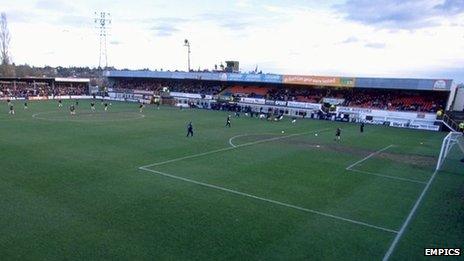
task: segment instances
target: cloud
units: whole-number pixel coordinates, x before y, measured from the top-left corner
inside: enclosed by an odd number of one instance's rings
[[[67,1],[51,0],[40,0],[36,2],[35,7],[35,8],[44,10],[63,11],[68,12],[72,12],[76,11],[74,7],[71,5],[69,5]]]
[[[464,0],[446,0],[441,4],[439,4],[434,7],[435,9],[445,13],[452,14],[459,14],[464,12]]]
[[[162,9],[148,0],[136,4],[118,0],[116,6],[112,3],[111,7],[113,22],[108,40],[111,65],[123,68],[161,68],[173,70],[186,67],[185,51],[181,43],[185,36],[193,42],[192,64],[194,68],[208,68],[224,59],[240,60],[243,70],[253,70],[257,64],[265,72],[325,75],[365,75],[417,77],[437,76],[464,80],[462,70],[464,63],[462,34],[464,26],[464,0],[335,0],[330,2],[322,0],[271,0],[262,2],[247,0],[232,0],[227,6],[217,1],[202,5],[192,1],[188,2],[177,0],[166,2]],[[11,1],[5,7],[13,34],[12,52],[17,63],[25,62],[38,65],[46,63],[67,66],[72,64],[95,65],[98,55],[98,36],[93,21],[93,11],[102,9],[102,4],[85,1],[39,0]],[[72,7],[77,8],[76,12],[60,11]],[[30,45],[30,39],[42,39]],[[48,50],[52,50],[56,53],[47,55]],[[333,7],[334,1],[341,4]],[[131,50],[131,55],[127,56],[127,50]],[[401,28],[408,30],[391,30]]]
[[[370,42],[372,43],[367,43],[366,42],[365,47],[377,49],[382,49],[386,48],[386,44],[384,43]]]
[[[359,39],[356,37],[351,36],[351,37],[348,38],[341,42],[341,43],[346,44],[359,42]]]
[[[83,16],[79,15],[65,15],[58,19],[61,24],[62,22],[62,24],[74,27],[82,27],[89,26],[92,22],[93,24],[93,19],[90,17]]]
[[[46,16],[38,14],[34,12],[27,10],[9,9],[11,10],[9,10],[5,12],[7,16],[8,22],[19,23],[27,23],[35,21],[41,21],[47,18]]]
[[[193,20],[203,21],[213,23],[225,29],[237,32],[237,31],[242,32],[248,28],[253,27],[268,26],[274,24],[278,21],[282,21],[282,15],[277,13],[269,14],[259,13],[255,13],[248,11],[239,11],[235,10],[233,11],[224,12],[220,12],[213,14],[209,13],[205,13],[195,16]]]
[[[348,0],[343,4],[333,6],[336,10],[342,12],[346,19],[377,27],[395,29],[413,29],[434,26],[440,24],[441,20],[446,19],[450,16],[452,16],[464,13],[464,0],[443,0],[439,1],[435,0]]]
[[[340,44],[353,44],[357,43],[361,45],[359,46],[363,46],[369,48],[379,49],[383,49],[387,47],[385,43],[377,42],[371,42],[361,39],[360,39],[356,37],[352,36],[345,39],[345,40],[339,43]]]
[[[220,25],[221,27],[236,31],[240,31],[243,30],[252,25],[252,22],[240,21],[227,20],[227,21],[222,22]]]
[[[438,69],[436,69],[416,70],[411,73],[417,77],[426,78],[447,79],[452,79],[457,83],[464,83],[464,74],[461,73],[464,71],[464,66],[459,66],[455,67],[446,67]]]
[[[248,8],[252,6],[252,5],[249,0],[236,0],[236,6],[242,8]]]
[[[145,22],[153,23],[172,24],[178,24],[187,22],[191,21],[191,19],[176,17],[158,17],[160,18],[146,19],[145,18]]]
[[[86,23],[91,23],[93,18],[79,15],[76,15],[77,12],[75,12],[73,7],[60,3],[54,6],[50,3],[54,1],[40,1],[35,4],[41,7],[40,8],[36,6],[35,8],[13,8],[6,11],[7,17],[11,22],[18,23],[40,23],[55,24],[57,23],[72,26],[81,26]]]
[[[154,26],[150,29],[153,31],[155,31],[158,36],[163,36],[161,37],[170,36],[179,31],[181,31],[173,25],[171,24],[163,24],[165,25],[160,25]]]
[[[145,19],[141,21],[142,23],[149,24],[151,25],[150,30],[155,32],[157,36],[164,37],[170,36],[174,34],[175,33],[180,31],[179,27],[183,24],[189,22],[191,22],[191,20],[186,18],[172,17],[159,17],[161,18],[157,18]]]

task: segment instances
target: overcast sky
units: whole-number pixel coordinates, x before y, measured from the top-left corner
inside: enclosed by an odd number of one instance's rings
[[[310,0],[236,0],[222,1],[216,0],[164,1],[152,0],[72,1],[50,0],[0,0],[0,11],[6,12],[12,37],[11,55],[15,63],[20,64],[63,66],[98,66],[99,39],[94,23],[94,11],[106,11],[111,13],[112,22],[108,44],[109,64],[118,68],[183,69],[187,67],[186,50],[182,43],[185,38],[190,40],[192,47],[192,68],[212,69],[214,65],[226,60],[238,60],[243,71],[253,70],[256,66],[264,72],[288,74],[448,78],[464,83],[464,0],[338,0],[332,1]]]

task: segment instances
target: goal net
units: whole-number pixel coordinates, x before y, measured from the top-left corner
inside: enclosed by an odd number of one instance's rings
[[[444,162],[450,153],[452,149],[456,146],[458,151],[460,155],[464,157],[464,140],[463,133],[459,132],[450,132],[444,139],[442,145],[436,168],[436,170],[440,170]]]

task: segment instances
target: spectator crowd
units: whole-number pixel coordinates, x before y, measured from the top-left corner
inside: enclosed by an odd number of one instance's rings
[[[262,98],[270,100],[306,102],[313,103],[324,103],[324,98],[334,99],[340,101],[339,105],[351,107],[371,108],[375,109],[401,111],[435,112],[445,107],[447,96],[445,92],[418,91],[396,90],[368,89],[354,88],[322,88],[300,87],[261,87],[259,92],[256,87],[246,87],[246,88],[234,86],[227,89],[222,93],[230,95],[235,98],[245,97],[254,98]]]
[[[32,81],[0,81],[0,97],[4,98],[8,97],[25,98],[29,97],[46,96],[74,95],[83,95],[88,94],[88,87],[86,83],[55,83],[53,86],[50,82],[46,81],[30,82]]]
[[[153,91],[157,94],[163,91],[191,93],[207,95],[218,95],[230,100],[238,100],[242,97],[255,98],[260,98],[270,100],[307,102],[312,103],[324,103],[327,98],[338,101],[337,105],[345,106],[400,111],[436,112],[445,107],[447,98],[447,92],[418,91],[375,89],[347,88],[333,88],[284,86],[269,85],[259,86],[226,85],[219,83],[203,81],[167,80],[139,79],[118,79],[111,83],[112,88],[123,90],[131,89]]]
[[[198,94],[211,95],[217,95],[223,89],[222,85],[215,83],[204,82],[198,81],[192,81],[170,80],[168,81],[164,80],[142,79],[119,79],[111,82],[110,87],[114,90],[124,91],[125,90],[137,90],[152,91],[156,94],[165,90],[172,92],[194,93]]]

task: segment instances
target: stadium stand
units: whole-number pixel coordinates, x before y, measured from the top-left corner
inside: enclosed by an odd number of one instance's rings
[[[60,78],[0,78],[0,98],[14,97],[17,98],[42,97],[68,95],[85,95],[89,93],[89,79],[78,79],[70,78],[72,79]]]
[[[117,90],[134,90],[153,91],[158,94],[163,88],[168,88],[170,91],[175,92],[192,93],[210,95],[217,95],[221,91],[223,87],[219,84],[215,83],[210,83],[198,81],[175,81],[164,80],[142,79],[131,79],[120,79],[117,81],[110,83],[110,88]]]
[[[106,94],[111,98],[137,102],[152,102],[157,97],[162,103],[181,107],[185,107],[244,112],[250,115],[284,115],[288,117],[322,119],[335,121],[362,122],[374,124],[382,124],[394,127],[430,130],[439,130],[441,125],[437,121],[443,122],[443,126],[452,130],[456,124],[444,123],[452,121],[445,112],[451,107],[456,87],[452,79],[378,78],[325,76],[242,73],[208,72],[131,71],[105,71],[103,75],[111,87]],[[152,95],[153,99],[140,99],[141,95]],[[144,90],[150,90],[149,93],[140,93]]]
[[[253,86],[240,86],[236,85],[238,86],[234,86],[226,88],[222,93],[222,94],[227,96],[228,95],[236,97],[240,97],[261,98],[266,98],[268,95],[269,89],[265,87]]]
[[[46,96],[52,94],[50,82],[38,82],[22,81],[0,80],[0,97],[13,97],[22,98],[30,96]]]
[[[315,103],[323,103],[323,98],[338,99],[342,99],[345,101],[340,105],[364,108],[372,108],[385,110],[402,111],[434,112],[445,107],[446,101],[446,94],[423,91],[387,90],[377,89],[372,90],[363,88],[355,89],[315,88],[298,88],[294,87],[278,88],[273,88],[253,86],[246,87],[242,86],[234,86],[226,89],[223,93],[236,97],[265,98],[270,100],[293,101]]]
[[[392,111],[419,112],[427,112],[434,113],[445,108],[447,102],[448,92],[428,90],[394,89],[379,86],[379,88],[352,88],[328,86],[310,86],[286,84],[259,83],[251,83],[221,82],[205,80],[169,79],[153,78],[145,77],[141,78],[135,77],[118,77],[116,78],[110,78],[110,85],[113,90],[138,90],[153,91],[156,95],[162,90],[166,88],[171,92],[185,93],[205,95],[218,95],[222,97],[226,100],[231,100],[238,101],[242,98],[256,98],[276,101],[313,103],[318,104],[326,104],[328,100],[336,100],[340,102],[335,105],[351,107],[376,109]],[[376,81],[372,81],[372,84],[376,84]],[[398,84],[404,84],[402,81]],[[407,82],[411,80],[403,80]]]

